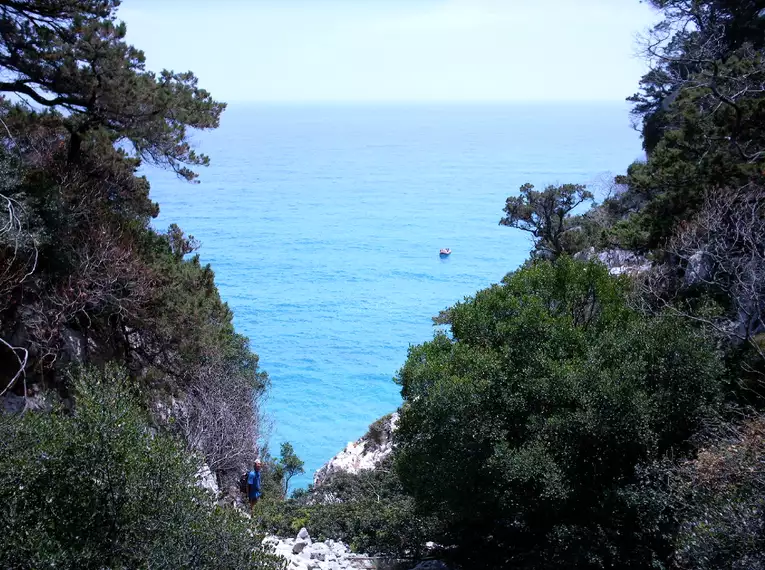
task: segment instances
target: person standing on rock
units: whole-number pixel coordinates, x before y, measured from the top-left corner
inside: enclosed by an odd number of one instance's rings
[[[257,503],[261,495],[261,460],[256,460],[254,464],[254,469],[247,474],[247,494],[251,511],[256,503]]]

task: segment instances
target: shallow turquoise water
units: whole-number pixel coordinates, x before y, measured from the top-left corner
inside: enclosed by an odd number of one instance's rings
[[[237,328],[249,337],[274,385],[266,406],[273,421],[272,449],[278,452],[278,442],[289,440],[306,463],[306,475],[295,482],[304,486],[319,466],[352,440],[360,436],[374,419],[395,409],[401,399],[392,378],[405,360],[408,346],[431,338],[433,331],[431,317],[454,302],[498,280],[525,260],[530,245],[522,233],[498,225],[505,199],[525,183],[588,182],[604,171],[619,172],[641,155],[639,135],[631,129],[625,104],[551,105],[230,105],[218,131],[196,135],[200,150],[211,156],[213,166],[203,171],[199,187],[182,183],[167,173],[148,170],[154,199],[162,205],[158,228],[175,222],[202,242],[202,261],[212,263],[222,295],[235,311]],[[441,246],[454,250],[448,259],[438,257]]]

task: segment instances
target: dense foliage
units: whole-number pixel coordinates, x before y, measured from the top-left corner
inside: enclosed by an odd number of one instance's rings
[[[535,261],[448,311],[450,334],[440,333],[432,341],[413,348],[398,377],[404,399],[397,436],[397,472],[423,512],[433,514],[444,524],[444,533],[433,540],[460,546],[470,567],[647,567],[668,555],[659,535],[635,523],[643,512],[626,490],[636,482],[636,466],[689,448],[687,440],[720,396],[722,365],[712,345],[681,321],[664,316],[647,317],[629,307],[626,281],[611,277],[601,264],[576,262],[564,257],[555,262]]]
[[[609,242],[640,249],[660,248],[676,230],[698,212],[707,191],[742,188],[750,184],[762,185],[765,168],[765,93],[762,88],[765,75],[765,4],[758,0],[650,0],[651,4],[662,11],[663,18],[649,33],[644,42],[645,56],[652,68],[641,80],[640,91],[631,97],[636,117],[641,121],[644,145],[648,153],[647,161],[634,163],[620,181],[626,184],[626,195],[610,200],[608,206],[613,224],[602,237]]]
[[[213,100],[190,73],[153,73],[145,69],[143,53],[125,43],[125,25],[116,21],[116,0],[63,0],[20,2],[0,0],[0,89],[15,96],[0,99],[0,198],[6,222],[0,232],[0,392],[27,398],[30,389],[49,388],[68,396],[62,372],[68,364],[120,362],[141,382],[145,399],[157,412],[155,419],[182,433],[190,449],[202,453],[209,465],[223,480],[229,480],[255,457],[259,414],[253,396],[263,392],[267,381],[245,339],[234,331],[231,312],[218,294],[212,270],[192,255],[198,244],[175,226],[160,234],[149,226],[159,207],[149,199],[149,183],[136,173],[143,161],[173,169],[183,179],[194,180],[195,174],[188,168],[207,164],[207,158],[191,149],[186,130],[216,128],[224,105]]]
[[[313,538],[321,540],[329,539],[345,541],[356,551],[370,554],[412,557],[422,552],[425,543],[436,535],[437,522],[435,518],[423,515],[416,511],[413,498],[405,492],[389,458],[373,470],[365,470],[355,474],[339,472],[318,488],[295,493],[293,497],[285,501],[272,500],[269,496],[259,505],[256,514],[256,523],[260,529],[283,536],[293,535],[303,527],[309,528]]]
[[[148,181],[137,173],[143,163],[171,169],[185,182],[197,178],[193,169],[209,162],[190,145],[190,130],[216,128],[225,106],[199,87],[192,72],[147,71],[143,52],[125,43],[126,26],[115,18],[119,0],[0,0],[0,252],[0,396],[4,407],[17,408],[23,417],[0,417],[0,518],[3,537],[0,553],[1,567],[126,568],[276,568],[259,552],[246,524],[235,511],[217,507],[193,485],[202,460],[224,490],[230,488],[238,474],[255,459],[260,432],[258,403],[268,383],[246,338],[234,331],[232,312],[219,296],[212,271],[194,254],[199,244],[175,225],[160,233],[150,226],[159,209],[150,199]],[[91,366],[108,372],[70,383],[69,372]],[[53,411],[47,416],[31,413],[40,408]]]
[[[703,570],[721,568],[760,570],[765,567],[765,472],[762,465],[765,454],[765,418],[759,413],[743,421],[724,423],[705,433],[697,457],[669,468],[660,474],[671,482],[667,495],[677,512],[680,525],[677,540],[676,561],[679,568]]]
[[[208,493],[192,485],[201,462],[164,434],[153,434],[136,394],[136,386],[118,369],[110,366],[103,374],[92,370],[76,377],[70,388],[74,398],[73,412],[57,406],[51,413],[0,416],[0,530],[0,565],[4,568],[137,568],[278,569],[282,562],[260,551],[258,538],[250,532],[249,521],[231,509],[216,507]]]

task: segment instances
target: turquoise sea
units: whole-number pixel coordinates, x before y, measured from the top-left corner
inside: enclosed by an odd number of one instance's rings
[[[222,296],[235,311],[237,329],[248,336],[273,384],[265,409],[272,420],[271,449],[278,453],[278,442],[290,441],[306,464],[306,475],[295,481],[299,487],[310,482],[314,470],[363,432],[372,421],[399,406],[399,391],[392,378],[403,363],[409,346],[429,339],[433,335],[432,315],[502,277],[526,259],[530,243],[521,232],[498,226],[506,196],[516,193],[520,185],[592,181],[605,172],[619,173],[642,154],[638,134],[631,128],[627,104],[617,103],[538,104],[230,105],[217,132],[195,134],[199,149],[211,157],[212,165],[202,171],[199,185],[189,185],[164,172],[147,169],[154,199],[162,206],[157,228],[175,222],[202,242],[201,258],[212,264]],[[446,246],[454,252],[442,260],[437,251]]]

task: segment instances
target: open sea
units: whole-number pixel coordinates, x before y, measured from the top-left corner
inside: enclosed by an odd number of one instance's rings
[[[202,242],[201,257],[213,267],[221,294],[234,310],[237,329],[248,336],[273,384],[265,408],[272,420],[271,451],[278,454],[278,443],[289,440],[305,463],[306,475],[295,479],[295,487],[309,484],[314,471],[352,440],[361,436],[373,420],[396,409],[401,399],[393,377],[405,360],[409,346],[428,340],[433,334],[432,316],[466,296],[501,279],[526,259],[530,245],[524,233],[497,225],[507,196],[516,194],[521,184],[589,183],[607,172],[618,173],[643,155],[638,135],[631,127],[626,103],[560,104],[403,104],[301,105],[231,104],[218,131],[194,135],[199,150],[211,156],[212,166],[201,171],[201,185],[188,185],[167,172],[145,169],[162,212],[155,225],[163,229],[173,221]],[[444,246],[453,249],[450,257],[442,260],[437,252]]]

